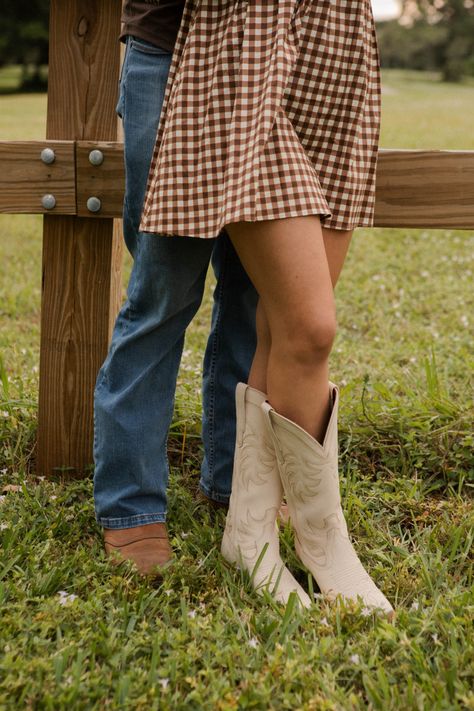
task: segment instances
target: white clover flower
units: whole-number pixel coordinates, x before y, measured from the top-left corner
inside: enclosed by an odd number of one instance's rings
[[[253,637],[249,639],[248,644],[251,647],[255,649],[259,646],[259,644],[258,640],[254,637]]]
[[[70,594],[65,591],[60,590],[62,591],[58,591],[59,600],[59,604],[63,605],[67,605],[68,603],[73,602],[76,598],[77,600],[77,595],[76,595],[72,593]]]
[[[357,653],[350,655],[349,659],[352,664],[359,664],[360,662],[360,658],[358,654]]]

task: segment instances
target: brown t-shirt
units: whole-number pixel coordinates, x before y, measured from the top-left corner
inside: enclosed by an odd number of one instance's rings
[[[124,0],[122,10],[122,24],[120,40],[124,42],[126,35],[130,34],[154,44],[172,53],[181,22],[184,8],[185,0]]]

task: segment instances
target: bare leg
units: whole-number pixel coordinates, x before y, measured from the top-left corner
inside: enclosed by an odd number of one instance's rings
[[[271,345],[271,336],[268,322],[261,299],[259,300],[256,317],[257,347],[248,381],[251,386],[267,393],[266,376]],[[322,227],[322,231],[333,288],[335,287],[343,266],[354,230],[336,230]]]
[[[324,230],[317,216],[307,216],[277,220],[233,223],[226,227],[242,262],[261,297],[257,317],[258,345],[248,384],[267,393],[269,401],[276,410],[297,423],[317,439],[322,440],[329,416],[328,373],[328,359],[334,337],[336,324],[333,288],[340,273],[353,231]]]
[[[382,609],[391,618],[394,613],[392,605],[374,583],[361,563],[350,540],[340,500],[337,455],[337,387],[331,390],[335,398],[326,450],[323,454],[313,438],[323,442],[329,419],[328,359],[334,337],[336,324],[333,288],[341,270],[351,235],[324,234],[316,215],[284,220],[231,224],[228,231],[243,264],[260,295],[261,307],[259,318],[262,340],[255,372],[263,385],[264,379],[265,344],[269,346],[266,377],[268,403],[261,403],[275,446],[275,452],[279,454],[278,471],[287,497],[289,514],[295,531],[295,548],[298,556],[315,578],[323,594],[334,600],[339,595],[354,600],[361,596],[367,606]],[[261,541],[262,531],[257,529],[252,535]],[[231,527],[225,533],[230,536],[235,527]],[[236,491],[246,489],[237,483]],[[300,432],[300,427],[312,436]],[[255,501],[261,501],[255,491]]]

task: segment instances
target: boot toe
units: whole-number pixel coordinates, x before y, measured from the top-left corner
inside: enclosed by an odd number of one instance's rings
[[[173,560],[172,550],[168,538],[165,523],[155,523],[128,529],[104,529],[104,546],[107,554],[114,565],[119,565],[128,560],[132,561],[139,574],[148,577],[160,577],[166,568],[170,566]]]

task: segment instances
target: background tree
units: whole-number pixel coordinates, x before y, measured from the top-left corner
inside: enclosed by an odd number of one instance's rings
[[[419,30],[420,26],[435,28],[441,31],[436,36],[436,50],[435,55],[443,74],[443,79],[449,81],[459,81],[464,74],[474,74],[474,0],[401,0],[402,12],[400,20],[402,24],[411,24],[411,30]]]
[[[442,48],[446,40],[446,28],[438,25],[430,25],[424,21],[418,21],[409,28],[394,20],[377,23],[377,37],[380,50],[382,67],[424,70],[433,71],[440,71],[443,65],[442,54]]]
[[[21,64],[23,68],[23,75],[20,89],[29,88],[41,85],[40,66],[48,63],[49,0],[0,0],[0,66],[7,64]],[[32,75],[28,70],[29,66],[33,68]]]

